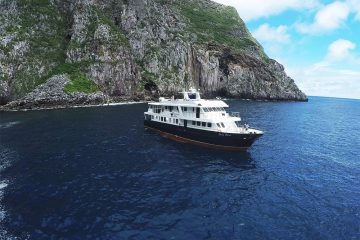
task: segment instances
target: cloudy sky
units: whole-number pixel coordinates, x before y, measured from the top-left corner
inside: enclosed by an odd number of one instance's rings
[[[217,2],[236,7],[240,15],[245,22],[255,38],[263,45],[267,54],[284,65],[287,72],[304,92],[311,96],[324,96],[360,99],[360,0],[341,0],[337,1],[323,0],[214,0]]]

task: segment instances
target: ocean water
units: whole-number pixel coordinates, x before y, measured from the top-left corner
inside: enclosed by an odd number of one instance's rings
[[[247,152],[233,153],[201,148],[171,141],[143,128],[143,113],[146,108],[145,104],[122,106],[43,111],[0,113],[0,239],[360,239],[360,101],[352,100],[312,97],[308,103],[284,102],[263,102],[232,100],[227,101],[233,111],[241,112],[243,121],[266,132]]]

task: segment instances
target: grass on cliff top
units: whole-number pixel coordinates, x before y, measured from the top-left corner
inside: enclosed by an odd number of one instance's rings
[[[73,93],[77,92],[84,93],[88,94],[97,92],[99,89],[97,85],[85,75],[82,69],[88,64],[86,63],[75,63],[77,64],[64,63],[55,68],[52,72],[52,75],[67,74],[70,76],[71,82],[65,85],[64,90],[67,93]]]
[[[194,1],[182,1],[177,4],[181,13],[189,22],[188,30],[198,36],[197,43],[202,44],[209,42],[214,42],[235,49],[242,50],[252,46],[259,46],[255,39],[251,35],[246,28],[245,24],[239,16],[235,8],[228,6],[204,6]],[[243,32],[245,36],[242,38],[233,35],[234,31],[239,31]]]

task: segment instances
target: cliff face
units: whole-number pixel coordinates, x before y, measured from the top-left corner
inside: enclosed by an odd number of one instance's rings
[[[0,0],[0,90],[0,103],[4,104],[10,101],[19,100],[12,106],[33,104],[35,96],[40,96],[37,103],[52,104],[53,96],[57,96],[56,104],[62,104],[58,94],[59,88],[63,91],[63,103],[83,103],[86,95],[92,100],[95,94],[97,101],[107,101],[119,98],[144,98],[158,95],[172,95],[186,87],[193,86],[200,89],[207,96],[224,96],[280,100],[306,100],[306,96],[298,89],[293,80],[286,75],[281,64],[268,58],[259,44],[251,35],[235,9],[204,0],[77,0],[73,1],[47,0]],[[46,89],[46,93],[41,94],[41,89]],[[69,79],[65,82],[58,79]]]

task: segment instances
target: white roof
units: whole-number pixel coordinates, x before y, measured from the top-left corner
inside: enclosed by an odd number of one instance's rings
[[[151,102],[148,104],[159,106],[175,106],[194,107],[229,107],[226,103],[220,100],[178,100],[166,99],[160,102]]]

